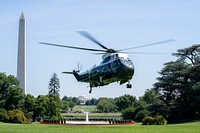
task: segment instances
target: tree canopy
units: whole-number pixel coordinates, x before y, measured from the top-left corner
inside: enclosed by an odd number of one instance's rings
[[[135,107],[138,105],[136,97],[129,95],[123,95],[125,96],[121,96],[115,99],[116,101],[116,105],[118,110],[121,111],[127,108],[132,106]]]
[[[3,108],[7,110],[23,108],[24,103],[24,99],[25,95],[22,93],[22,89],[17,85],[19,85],[18,81],[14,76],[10,75],[8,76],[4,73],[0,73],[0,108]]]
[[[164,64],[164,67],[159,73],[161,76],[156,79],[159,81],[154,84],[155,89],[161,96],[160,98],[164,103],[167,114],[168,119],[173,121],[174,120],[186,119],[199,117],[200,116],[199,112],[200,112],[200,79],[200,46],[199,44],[186,48],[177,50],[177,53],[174,53],[175,56],[179,57],[176,61],[172,61]]]
[[[53,73],[53,74],[49,82],[49,88],[48,86],[49,92],[48,96],[49,94],[49,96],[54,98],[55,101],[58,96],[59,98],[60,85],[59,80],[56,73]]]

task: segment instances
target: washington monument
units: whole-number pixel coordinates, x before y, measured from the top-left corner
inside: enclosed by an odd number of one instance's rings
[[[25,18],[23,12],[22,13],[19,20],[19,25],[18,42],[18,53],[17,70],[17,78],[19,81],[19,87],[22,88],[24,94],[25,93],[26,95],[26,23]]]

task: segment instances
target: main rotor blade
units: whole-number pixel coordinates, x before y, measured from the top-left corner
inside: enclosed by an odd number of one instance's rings
[[[149,54],[153,55],[162,54],[170,54],[168,53],[155,53],[143,52],[120,52],[120,53],[133,54]]]
[[[157,42],[144,45],[132,47],[124,49],[116,50],[119,51],[121,52],[122,51],[133,49],[144,47],[146,47],[156,45],[167,43],[175,41],[174,39],[170,39],[166,40]]]
[[[109,51],[109,48],[106,47],[98,41],[88,33],[84,31],[78,31],[78,33],[79,33],[83,36],[95,43],[104,49],[107,49],[105,50]]]
[[[53,46],[62,47],[69,48],[82,50],[93,51],[102,52],[106,52],[106,50],[92,49],[88,48],[78,47],[63,45],[55,44],[51,43],[39,42],[41,44]]]

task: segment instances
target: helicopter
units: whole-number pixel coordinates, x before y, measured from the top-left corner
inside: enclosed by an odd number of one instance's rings
[[[83,36],[96,44],[101,47],[101,49],[97,49],[80,47],[63,45],[51,43],[42,42],[38,42],[41,44],[53,46],[60,47],[75,49],[90,51],[97,52],[99,52],[95,54],[102,54],[102,60],[99,65],[94,65],[91,69],[87,70],[84,72],[80,73],[80,70],[74,70],[71,72],[62,72],[65,74],[73,74],[75,78],[76,78],[78,82],[82,82],[89,83],[89,87],[90,87],[89,93],[93,92],[92,91],[92,88],[97,87],[104,86],[110,84],[110,83],[119,82],[120,85],[127,83],[126,87],[128,88],[132,88],[132,84],[130,84],[130,80],[131,80],[134,74],[135,69],[133,63],[126,52],[123,51],[144,47],[166,43],[174,41],[173,39],[170,39],[153,43],[128,48],[124,49],[114,50],[116,49],[109,48],[104,45],[87,32],[83,31],[79,31],[79,33]],[[137,52],[132,54],[152,54],[150,53],[142,53]],[[162,53],[155,53],[158,54],[164,54]]]

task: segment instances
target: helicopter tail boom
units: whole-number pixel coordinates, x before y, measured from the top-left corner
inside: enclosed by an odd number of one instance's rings
[[[77,81],[81,81],[79,80],[81,79],[79,74],[77,73],[80,71],[75,71],[75,70],[72,72],[63,72],[61,73],[68,74],[73,74],[74,76],[77,80]]]

